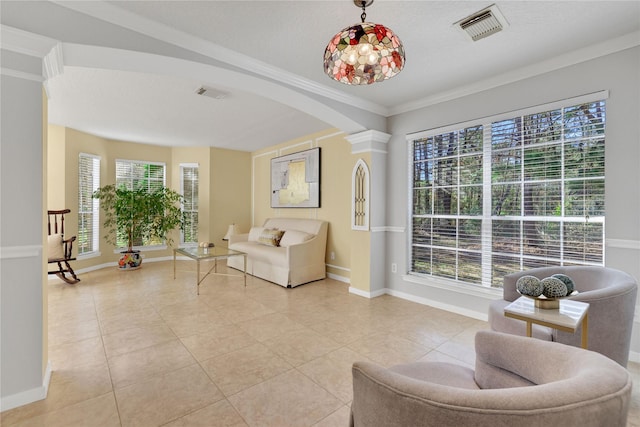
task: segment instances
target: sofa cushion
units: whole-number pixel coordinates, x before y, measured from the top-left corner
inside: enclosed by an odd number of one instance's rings
[[[260,244],[259,242],[239,242],[234,244],[231,249],[247,253],[249,260],[253,263],[260,263],[269,264],[280,267],[289,267],[288,260],[286,253],[287,249],[282,247],[274,247]]]
[[[302,243],[314,237],[314,235],[305,232],[294,230],[285,230],[284,234],[281,239],[279,245],[283,247],[287,247],[293,245]]]
[[[474,373],[473,369],[453,363],[432,361],[434,362],[416,362],[393,366],[389,370],[413,379],[452,387],[476,390],[480,389],[474,378]]]
[[[64,258],[63,235],[59,234],[48,235],[48,260],[62,259]]]
[[[265,228],[263,227],[252,227],[249,232],[249,234],[247,240],[251,242],[258,242],[258,240],[260,236]]]
[[[258,243],[269,246],[279,246],[280,241],[285,231],[274,229],[263,229],[263,230],[258,239]]]

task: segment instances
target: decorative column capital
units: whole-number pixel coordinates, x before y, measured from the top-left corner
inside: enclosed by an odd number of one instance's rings
[[[386,133],[375,130],[369,130],[346,136],[346,138],[351,144],[351,154],[373,152],[387,154],[387,144],[391,137],[391,135]]]
[[[0,47],[5,50],[19,54],[12,59],[9,63],[4,63],[1,70],[2,74],[14,77],[43,83],[48,97],[50,97],[47,81],[64,72],[63,51],[62,43],[54,39],[7,26],[0,26]],[[37,68],[34,65],[35,61],[28,61],[20,60],[19,55],[37,58],[41,60]]]

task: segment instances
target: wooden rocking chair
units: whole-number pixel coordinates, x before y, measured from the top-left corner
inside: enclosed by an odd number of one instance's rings
[[[58,269],[54,271],[48,271],[48,274],[54,274],[67,283],[74,284],[80,281],[71,267],[68,262],[77,259],[72,257],[72,244],[76,239],[76,235],[66,240],[64,237],[64,215],[70,213],[70,209],[62,210],[49,210],[47,223],[48,233],[48,264],[57,264]],[[71,277],[66,276],[65,273],[69,273]]]

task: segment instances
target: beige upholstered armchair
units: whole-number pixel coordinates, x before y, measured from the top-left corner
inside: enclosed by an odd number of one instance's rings
[[[623,367],[601,354],[571,346],[491,331],[479,331],[476,336],[476,371],[463,366],[439,362],[418,362],[397,366],[387,369],[371,363],[357,362],[353,364],[353,380],[354,394],[351,409],[351,426],[402,427],[436,426],[477,427],[513,426],[522,427],[534,426],[625,427],[631,395],[631,376]]]
[[[532,269],[504,276],[503,299],[492,302],[489,309],[489,323],[492,330],[525,336],[525,322],[504,317],[504,307],[519,297],[516,287],[516,282],[522,275],[532,275],[542,279],[556,273],[566,274],[572,278],[579,293],[568,298],[574,300],[589,303],[588,320],[588,349],[601,353],[627,367],[637,291],[637,281],[628,274],[612,268],[589,266],[574,266],[570,267],[548,267]],[[580,347],[581,327],[574,333],[564,332],[533,324],[533,336],[544,340],[555,341]]]

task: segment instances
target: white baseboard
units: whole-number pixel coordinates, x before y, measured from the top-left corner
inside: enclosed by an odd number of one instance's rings
[[[352,287],[349,287],[349,293],[352,293],[356,295],[371,299],[372,298],[378,297],[383,295],[387,292],[386,291],[385,289],[373,292],[370,292],[364,291],[360,289]]]
[[[0,412],[1,412],[31,403],[36,401],[45,399],[47,397],[50,380],[51,379],[52,367],[50,362],[48,362],[43,380],[42,386],[0,398]]]
[[[117,268],[117,262],[113,261],[115,262],[110,262],[75,270],[76,274],[80,274],[87,273],[105,268]],[[174,256],[169,256],[167,257],[145,258],[144,259],[143,263],[150,263],[164,261],[172,261]],[[180,256],[182,257],[177,257],[177,260],[187,260],[191,259],[185,256]],[[52,280],[57,279],[57,275],[49,275],[47,279]]]
[[[387,288],[373,292],[369,292],[358,289],[359,288],[350,287],[348,292],[367,298],[374,298],[386,294],[403,299],[451,312],[472,318],[484,321],[488,321],[488,315],[486,314],[479,313],[475,311],[463,309],[454,305],[446,304],[420,297],[397,291]]]
[[[327,277],[331,279],[339,281],[345,283],[350,283],[350,279],[346,277],[330,273],[327,273]]]
[[[414,302],[436,308],[462,315],[468,317],[483,321],[488,321],[488,315],[471,310],[464,309],[454,305],[447,304],[421,297],[420,297],[386,288],[386,294]]]

